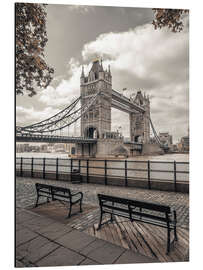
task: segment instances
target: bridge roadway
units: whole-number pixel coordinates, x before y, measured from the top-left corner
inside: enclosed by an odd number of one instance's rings
[[[73,137],[65,136],[47,135],[37,135],[31,134],[33,135],[25,134],[16,134],[16,142],[37,142],[56,143],[79,143],[92,144],[97,143],[97,139],[93,139],[81,137]]]
[[[80,137],[59,136],[53,135],[43,135],[31,134],[33,135],[25,134],[16,134],[16,142],[31,142],[58,143],[73,143],[92,144],[97,143],[97,139]],[[124,144],[128,145],[129,144],[132,146],[134,150],[138,150],[141,151],[142,149],[142,143],[131,142],[129,141],[124,141]]]
[[[144,113],[145,111],[145,109],[141,106],[137,105],[139,104],[134,103],[128,98],[116,91],[112,89],[112,107],[116,108],[117,109],[122,110],[122,111],[130,113],[131,112],[139,112]]]

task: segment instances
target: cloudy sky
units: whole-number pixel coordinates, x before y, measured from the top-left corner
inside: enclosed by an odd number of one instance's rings
[[[48,118],[68,105],[75,97],[79,96],[81,67],[84,64],[86,75],[95,56],[103,57],[103,67],[111,66],[113,89],[122,92],[122,88],[127,88],[126,97],[140,89],[150,96],[151,108],[151,117],[157,132],[168,132],[173,135],[174,142],[178,142],[181,137],[187,135],[189,124],[189,73],[189,48],[188,17],[184,17],[184,30],[179,33],[173,33],[166,29],[156,30],[152,27],[153,14],[152,9],[113,7],[76,6],[60,5],[47,5],[47,27],[48,41],[46,49],[46,62],[55,69],[54,79],[47,89],[39,91],[37,95],[31,98],[27,96],[17,96],[16,109],[17,125],[26,125]],[[129,137],[129,119],[128,114],[112,109],[112,130],[116,130],[121,125],[124,136]],[[70,132],[80,132],[78,128],[71,128]]]

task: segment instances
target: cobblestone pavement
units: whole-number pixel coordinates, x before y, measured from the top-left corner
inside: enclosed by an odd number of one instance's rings
[[[69,182],[60,181],[29,178],[21,177],[16,177],[16,206],[25,208],[34,204],[36,199],[35,182],[51,184],[69,188],[72,190],[78,190],[83,192],[84,196],[84,202],[93,205],[98,205],[97,193],[101,193],[129,198],[131,198],[166,204],[170,206],[177,211],[178,223],[177,225],[189,229],[189,195],[181,193],[169,192],[128,187],[107,186],[103,185],[95,184],[73,184]],[[82,222],[78,220],[74,220],[74,227],[82,230],[95,221],[99,213],[99,210],[94,210],[91,214],[87,214],[87,216]]]

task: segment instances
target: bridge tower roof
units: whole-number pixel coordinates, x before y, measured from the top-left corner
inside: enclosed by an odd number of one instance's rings
[[[96,73],[100,72],[98,71],[103,71],[102,63],[101,66],[99,60],[100,59],[95,59],[94,61],[93,59],[93,63],[90,71],[92,71]]]

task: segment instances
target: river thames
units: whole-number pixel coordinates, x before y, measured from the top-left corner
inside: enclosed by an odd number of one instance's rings
[[[164,161],[170,161],[185,162],[189,162],[189,154],[185,153],[184,154],[180,153],[176,153],[172,154],[157,155],[153,155],[137,156],[132,158],[128,158],[128,160],[143,160]],[[21,153],[16,153],[16,157],[39,158],[44,158],[42,157],[49,158],[70,158],[68,155],[68,153],[50,153],[32,152],[25,152]],[[112,159],[110,158],[106,157],[108,158],[106,159]]]

